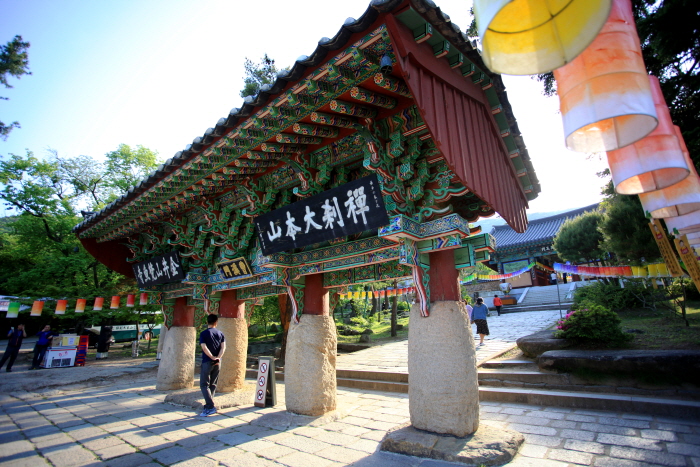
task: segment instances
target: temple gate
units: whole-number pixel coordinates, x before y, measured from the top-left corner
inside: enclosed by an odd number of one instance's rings
[[[417,292],[409,327],[409,398],[412,424],[420,429],[463,436],[478,428],[478,391],[472,334],[459,293],[458,270],[488,259],[495,246],[491,237],[469,224],[498,212],[517,232],[525,231],[527,201],[537,196],[539,187],[499,76],[484,68],[480,55],[447,16],[427,0],[374,0],[359,20],[348,19],[334,38],[322,38],[313,54],[300,57],[292,67],[205,132],[122,197],[74,228],[87,250],[108,267],[136,279],[153,303],[161,303],[168,330],[156,386],[163,390],[186,388],[193,385],[195,330],[211,312],[220,314],[220,327],[229,342],[219,387],[224,392],[240,389],[244,381],[247,343],[246,310],[266,296],[284,296],[292,305],[285,373],[286,409],[299,414],[318,415],[336,408],[335,354],[336,330],[331,312],[348,286],[381,280],[412,279]]]

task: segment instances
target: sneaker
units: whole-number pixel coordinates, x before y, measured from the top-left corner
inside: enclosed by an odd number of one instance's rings
[[[205,408],[200,412],[199,416],[204,417],[210,415],[212,409],[209,409]]]
[[[216,408],[212,408],[211,410],[210,408],[208,415],[217,415],[218,413],[217,409]]]

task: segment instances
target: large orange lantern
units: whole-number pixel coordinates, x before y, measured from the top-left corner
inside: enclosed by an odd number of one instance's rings
[[[657,125],[655,108],[636,30],[630,0],[614,0],[609,18],[597,38],[572,62],[554,71],[562,116],[567,148],[580,152],[598,152],[614,150],[628,145],[648,135]]]
[[[41,316],[43,309],[44,305],[44,301],[41,301],[37,300],[35,301],[34,301],[30,312],[30,316]]]
[[[76,313],[83,313],[85,310],[85,308],[87,300],[85,299],[77,299],[76,303],[75,312]]]
[[[685,179],[689,173],[689,169],[677,138],[676,133],[657,78],[649,75],[648,79],[651,85],[658,117],[658,126],[654,131],[642,140],[623,148],[607,153],[608,162],[617,193],[629,195],[649,192],[669,187]]]
[[[669,187],[663,189],[641,194],[639,196],[645,211],[650,213],[652,217],[657,218],[675,217],[695,211],[700,210],[700,178],[690,157],[689,152],[683,138],[679,127],[675,125],[674,130],[687,165],[690,171],[689,175],[681,181]]]
[[[493,71],[498,73],[518,75],[538,74],[548,72],[571,61],[585,49],[597,35],[609,15],[612,0],[571,0],[567,1],[537,0],[474,0],[474,13],[482,46],[482,56],[486,65]]]
[[[55,311],[55,314],[60,315],[65,314],[65,313],[67,306],[68,300],[57,300]]]

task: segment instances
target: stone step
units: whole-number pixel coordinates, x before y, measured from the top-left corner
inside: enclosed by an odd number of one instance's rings
[[[404,383],[408,383],[408,373],[392,372],[385,372],[365,370],[358,370],[336,369],[336,377],[346,379],[355,379],[372,380]]]
[[[700,419],[700,402],[696,401],[651,397],[601,393],[602,394],[574,391],[559,391],[536,389],[479,387],[480,401],[519,403],[546,406],[554,406],[577,409],[613,411],[665,416],[696,420]]]
[[[482,363],[480,368],[489,369],[487,368],[494,369],[500,368],[509,369],[526,369],[537,370],[538,367],[534,361],[525,359],[511,359],[507,360],[492,360]]]
[[[390,392],[403,393],[408,393],[408,382],[396,382],[381,380],[359,379],[336,377],[337,386],[342,387],[362,389]]]
[[[516,305],[504,306],[501,311],[501,313],[509,313],[531,311],[539,311],[548,310],[559,309],[559,305],[558,301],[550,304],[529,305],[531,306],[523,305]],[[563,302],[562,300],[561,307],[561,311],[567,310],[571,306],[573,302]]]
[[[505,386],[538,388],[542,388],[556,385],[558,390],[561,386],[570,385],[568,375],[555,373],[542,373],[537,370],[488,369],[478,369],[478,380],[480,385],[491,386]]]

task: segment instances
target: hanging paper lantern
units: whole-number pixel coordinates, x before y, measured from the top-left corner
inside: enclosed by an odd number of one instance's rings
[[[380,295],[381,298],[385,298],[386,296],[386,290],[381,290],[379,291]]]
[[[657,265],[657,271],[658,275],[662,277],[666,277],[670,276],[667,266],[665,263],[660,263],[658,264]]]
[[[373,294],[375,299],[379,298],[379,291],[375,291],[377,290],[373,291]]]
[[[687,166],[690,170],[689,175],[681,181],[669,187],[639,195],[641,201],[645,212],[649,212],[652,217],[657,218],[663,218],[680,216],[691,212],[700,210],[700,179],[691,159],[686,145],[678,126],[674,126],[674,130]]]
[[[56,314],[61,315],[65,314],[65,313],[67,306],[68,300],[57,300],[56,304],[55,313]]]
[[[135,305],[135,294],[128,294],[127,296],[126,307],[134,307]]]
[[[120,296],[112,296],[110,305],[110,309],[118,309],[120,306]]]
[[[10,302],[8,306],[7,315],[6,313],[6,318],[17,318],[21,306],[20,302]]]
[[[84,299],[77,299],[75,310],[75,313],[82,313],[85,311],[86,301],[88,300]]]
[[[613,151],[606,152],[616,192],[628,195],[644,193],[662,189],[673,185],[685,179],[690,172],[681,148],[657,78],[649,75],[648,79],[650,83],[658,117],[658,126],[644,139],[626,147]]]
[[[104,302],[104,298],[102,297],[96,297],[94,303],[93,309],[94,311],[98,311],[102,310]]]
[[[42,314],[44,303],[44,301],[40,301],[38,300],[33,302],[33,305],[31,309],[30,316],[39,316]]]
[[[141,305],[147,305],[149,300],[148,295],[148,294],[144,292],[140,294],[140,298],[139,303]]]
[[[587,47],[596,36],[605,22],[610,11],[611,0],[578,0],[553,2],[548,0],[474,0],[474,13],[482,46],[482,56],[486,65],[494,72],[505,74],[522,75],[541,74],[559,67],[571,61]]]
[[[692,231],[700,229],[700,211],[695,211],[684,215],[668,218],[664,218],[664,221],[669,232],[673,232],[675,228],[680,234],[686,234]]]
[[[657,126],[656,113],[638,38],[630,0],[614,0],[610,14],[599,35],[574,61],[554,71],[562,116],[567,148],[580,152],[598,152],[614,150],[628,145],[643,138]]]

